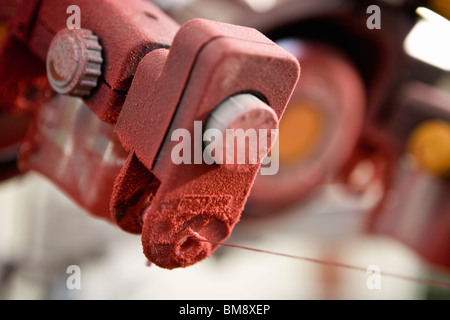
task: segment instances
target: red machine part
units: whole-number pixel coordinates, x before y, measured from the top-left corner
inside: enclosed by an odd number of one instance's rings
[[[391,195],[390,191],[392,190],[398,165],[398,154],[393,143],[388,135],[379,128],[368,126],[362,132],[357,145],[351,154],[349,158],[335,179],[338,182],[345,184],[347,191],[353,194],[361,196],[369,192],[377,193],[377,199],[373,204],[370,210],[373,216],[383,209],[384,205],[388,202]]]
[[[28,51],[26,46],[15,38],[7,35],[2,44],[0,60],[0,95],[0,107],[10,113],[18,115],[31,115],[37,107],[52,97],[53,93],[45,75],[45,67],[38,58],[37,58]],[[18,61],[21,63],[11,63],[11,61]]]
[[[28,45],[28,50],[42,60],[46,61],[48,50],[52,40],[59,31],[67,28],[67,20],[69,16],[66,12],[69,6],[76,5],[80,8],[82,27],[91,31],[101,39],[104,63],[99,84],[94,93],[85,99],[86,103],[101,120],[111,123],[116,122],[140,60],[149,52],[156,49],[169,47],[179,26],[149,1],[112,1],[102,0],[98,1],[80,0],[76,1],[64,0],[59,1],[45,0],[33,0],[22,2],[10,24],[16,37]]]
[[[11,22],[16,36],[41,60],[40,65],[49,57],[56,60],[57,54],[48,52],[52,38],[66,27],[66,10],[69,5],[78,5],[82,13],[82,27],[90,30],[97,36],[102,47],[102,72],[98,85],[83,101],[58,95],[35,107],[33,121],[21,149],[19,163],[22,170],[34,170],[43,174],[56,183],[77,202],[94,215],[108,219],[128,232],[141,233],[144,251],[149,260],[162,267],[168,268],[185,267],[211,255],[217,246],[207,242],[194,241],[200,239],[216,242],[226,239],[238,221],[260,164],[249,164],[237,171],[215,164],[174,164],[171,158],[171,151],[176,143],[171,140],[171,133],[183,127],[194,139],[202,139],[194,129],[195,121],[205,123],[216,108],[229,98],[241,94],[252,94],[269,106],[279,120],[299,78],[299,66],[297,60],[256,30],[203,20],[192,20],[180,28],[151,3],[142,1],[55,1],[45,0],[31,2],[18,8],[19,15]],[[69,59],[66,63],[77,63]]]
[[[145,167],[150,168],[160,185],[148,208],[136,208],[118,220],[119,224],[128,214],[141,215],[144,211],[143,232],[144,252],[159,263],[169,266],[188,265],[195,257],[207,256],[217,247],[211,243],[188,241],[189,237],[203,237],[216,242],[227,238],[240,215],[260,165],[248,165],[247,170],[231,171],[223,166],[195,165],[175,165],[171,160],[171,151],[176,143],[170,140],[172,131],[181,128],[187,129],[195,138],[194,121],[205,123],[212,111],[229,97],[244,92],[255,93],[264,99],[280,118],[298,78],[297,64],[288,53],[273,44],[266,38],[250,29],[199,20],[195,20],[185,24],[177,35],[159,76],[147,70],[154,70],[153,63],[161,67],[164,54],[161,50],[155,51],[144,59],[139,67],[116,128],[119,137],[126,148],[132,150]],[[190,79],[173,75],[178,70],[190,70]],[[182,54],[180,45],[189,43],[190,50]],[[165,128],[169,124],[169,131],[164,136]],[[133,224],[132,229],[136,229],[139,225]],[[130,225],[121,225],[127,230]],[[175,103],[180,98],[180,106]],[[183,85],[182,79],[189,82]],[[157,112],[164,109],[164,113]]]
[[[450,185],[448,173],[450,167],[448,142],[450,129],[450,96],[444,91],[419,82],[412,82],[404,85],[400,93],[397,103],[397,111],[394,115],[386,130],[390,137],[396,137],[390,140],[398,159],[392,166],[396,171],[390,170],[390,182],[387,186],[385,200],[370,214],[367,225],[370,232],[389,235],[404,243],[418,253],[430,264],[446,268],[450,268],[450,207],[448,199]]]

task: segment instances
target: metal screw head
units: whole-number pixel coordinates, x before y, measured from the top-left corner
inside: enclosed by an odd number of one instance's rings
[[[57,93],[83,97],[89,95],[92,89],[96,87],[98,78],[101,74],[101,65],[103,61],[101,54],[102,48],[98,41],[98,37],[93,34],[92,31],[84,29],[63,29],[56,34],[50,45],[47,56],[47,77],[52,87]]]

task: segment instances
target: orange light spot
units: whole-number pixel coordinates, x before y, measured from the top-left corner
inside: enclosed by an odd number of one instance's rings
[[[448,122],[441,120],[430,120],[419,125],[411,134],[408,143],[408,151],[413,155],[419,166],[427,171],[436,175],[443,175],[450,171],[450,125]]]
[[[279,141],[280,145],[279,154],[280,163],[287,163],[298,162],[310,156],[316,149],[322,135],[323,130],[324,120],[319,107],[313,102],[306,101],[291,103],[287,108],[279,126]]]

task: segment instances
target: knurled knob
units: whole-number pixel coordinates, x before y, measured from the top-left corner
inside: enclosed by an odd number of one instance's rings
[[[102,53],[102,48],[99,43],[98,38],[92,31],[85,29],[63,29],[56,34],[51,43],[48,51],[46,67],[47,67],[47,77],[52,87],[57,93],[81,97],[89,95],[92,89],[96,87],[98,79],[101,75]]]

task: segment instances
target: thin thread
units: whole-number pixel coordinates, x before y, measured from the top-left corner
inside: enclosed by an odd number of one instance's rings
[[[224,246],[252,251],[262,253],[274,255],[289,258],[313,263],[347,269],[358,271],[361,271],[367,273],[367,269],[362,267],[346,264],[335,262],[326,261],[318,259],[299,256],[271,251],[260,249],[237,245],[220,242],[216,242],[208,240],[202,239],[195,239],[198,241],[208,242],[217,245]],[[399,279],[417,283],[420,283],[449,290],[450,290],[450,283],[427,279],[419,278],[398,274],[387,272],[380,272],[380,276],[385,276]]]

